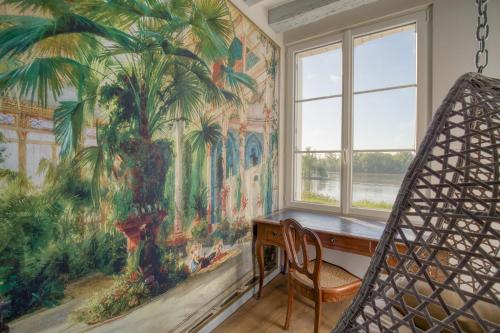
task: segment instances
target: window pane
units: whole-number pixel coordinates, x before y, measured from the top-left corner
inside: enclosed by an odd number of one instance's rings
[[[404,88],[379,92],[359,94],[354,95],[353,134],[353,138],[354,150],[415,149],[416,123],[416,88]]]
[[[299,53],[296,58],[297,66],[297,75],[296,100],[309,99],[309,98],[322,97],[341,94],[342,90],[342,52],[340,43],[335,44]]]
[[[352,200],[352,207],[370,209],[387,210],[391,209],[400,187],[403,178],[409,165],[415,156],[414,152],[408,152],[386,153],[379,152],[365,153],[357,152],[353,153]]]
[[[416,83],[416,28],[415,24],[362,36],[354,38],[354,92]]]
[[[16,131],[14,130],[5,129],[1,128],[0,131],[1,135],[3,135],[4,139],[17,140],[18,140],[18,135]]]
[[[304,102],[300,102],[296,104],[296,150],[341,150],[342,98],[334,98]]]
[[[339,206],[340,202],[340,174],[341,162],[339,153],[299,153],[295,155],[295,200],[312,203]]]
[[[5,142],[0,144],[0,150],[5,149],[3,156],[4,161],[0,164],[0,168],[4,168],[16,171],[19,171],[19,156],[18,152],[19,146],[17,142]]]
[[[0,137],[3,137],[3,142],[0,142],[0,151],[4,150],[3,155],[3,163],[0,159],[0,168],[4,168],[16,171],[19,171],[18,136],[17,131],[2,128],[0,131]],[[0,121],[1,119],[2,114],[0,114]]]
[[[26,144],[27,163],[26,167],[27,175],[31,177],[33,182],[38,185],[42,184],[44,178],[44,174],[39,172],[39,164],[42,159],[46,159],[51,160],[52,154],[52,148],[50,145],[34,144]]]
[[[27,138],[28,141],[38,141],[55,142],[55,135],[50,133],[44,133],[34,132],[30,132],[32,133],[28,133]]]

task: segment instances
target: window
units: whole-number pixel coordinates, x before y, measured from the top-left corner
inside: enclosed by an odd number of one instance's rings
[[[297,55],[297,63],[298,82],[296,86],[295,115],[296,120],[294,161],[296,173],[294,195],[295,200],[300,201],[334,205],[338,206],[340,202],[340,168],[339,158],[341,151],[342,88],[342,61],[341,42],[303,52]]]
[[[287,170],[292,186],[287,191],[287,204],[291,206],[335,211],[351,215],[386,216],[392,207],[404,175],[414,156],[427,120],[426,66],[425,45],[427,31],[425,22],[427,12],[413,15],[368,27],[345,31],[342,35],[325,37],[321,40],[291,47],[289,54],[294,66],[293,98],[289,105],[293,110],[293,118],[288,122],[293,144],[289,155],[291,168]]]
[[[385,210],[391,209],[403,177],[414,155],[416,146],[416,95],[417,91],[416,76],[416,23],[409,25],[355,37],[353,41],[353,80],[352,161],[352,191],[351,206],[358,208],[380,209]]]

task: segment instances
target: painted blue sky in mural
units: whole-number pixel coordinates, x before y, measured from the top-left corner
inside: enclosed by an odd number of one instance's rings
[[[360,150],[379,149],[411,149],[415,147],[416,115],[416,89],[412,87],[402,89],[360,94],[355,94],[353,101],[353,123],[354,149]],[[372,39],[354,38],[354,92],[411,84],[416,83],[416,33],[413,25],[407,29]],[[299,103],[298,110],[302,107],[302,144],[296,148],[303,150],[341,150],[341,125],[342,97],[332,98]],[[304,99],[342,94],[342,52],[340,48],[333,48],[326,52],[299,58],[303,84],[298,89],[298,97]]]

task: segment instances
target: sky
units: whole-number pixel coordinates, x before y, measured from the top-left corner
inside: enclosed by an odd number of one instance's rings
[[[368,90],[416,83],[416,31],[412,29],[385,35],[384,37],[362,42],[361,38],[354,40],[354,64],[353,137],[354,150],[387,149],[413,149],[415,145],[416,117],[416,88],[413,87],[387,91],[355,94]],[[342,96],[326,99],[297,103],[297,112],[302,112],[302,145],[297,145],[297,150],[340,150],[341,132]],[[298,100],[342,94],[342,48],[330,48],[329,51],[313,55],[306,53],[299,60],[299,69],[302,80],[297,92]]]

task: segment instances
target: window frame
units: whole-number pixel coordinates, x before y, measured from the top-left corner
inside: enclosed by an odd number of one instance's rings
[[[287,94],[285,108],[290,111],[285,113],[285,169],[284,202],[286,207],[364,218],[380,220],[385,220],[390,216],[390,211],[351,207],[352,188],[353,124],[353,57],[354,53],[353,42],[355,37],[387,30],[415,23],[417,32],[416,63],[416,128],[415,139],[417,152],[424,136],[430,117],[430,59],[429,34],[430,9],[420,10],[420,11],[389,19],[380,20],[373,23],[360,25],[327,35],[291,45],[287,49],[286,65],[288,78],[285,87]],[[294,200],[295,176],[296,116],[296,96],[298,76],[296,58],[298,54],[313,49],[330,45],[341,42],[342,62],[342,101],[341,166],[341,185],[340,206],[326,205]]]

